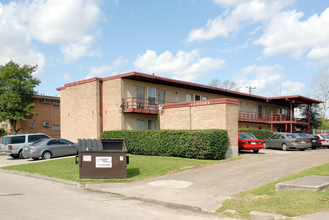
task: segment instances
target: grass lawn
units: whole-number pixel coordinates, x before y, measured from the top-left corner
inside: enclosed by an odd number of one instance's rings
[[[180,158],[169,157],[149,156],[133,155],[129,155],[130,159],[128,160],[130,161],[127,167],[128,179],[79,179],[79,166],[75,164],[75,157],[61,159],[51,160],[34,163],[4,167],[2,169],[10,170],[14,170],[32,173],[74,181],[81,182],[122,182],[138,180],[162,175],[179,170],[218,162],[214,160],[200,160]]]
[[[239,213],[239,217],[245,218],[249,218],[249,211],[260,211],[279,214],[291,217],[322,211],[329,211],[329,189],[323,192],[297,191],[293,190],[275,191],[275,184],[281,182],[311,175],[322,175],[329,176],[329,163],[327,163],[322,165],[305,170],[270,183],[254,189],[237,194],[231,199],[225,201],[219,211],[222,211],[226,209],[231,209],[235,210]]]

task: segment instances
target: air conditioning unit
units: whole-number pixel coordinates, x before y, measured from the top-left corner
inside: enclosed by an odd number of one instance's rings
[[[50,103],[50,99],[44,99],[44,103],[50,104],[48,103]]]
[[[45,127],[49,127],[50,126],[50,122],[43,122],[43,126]]]
[[[35,124],[29,124],[30,129],[31,128],[35,128]]]

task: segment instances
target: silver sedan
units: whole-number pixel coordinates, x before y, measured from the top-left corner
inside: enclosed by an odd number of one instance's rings
[[[50,139],[44,139],[37,141],[33,143],[28,146],[25,146],[23,149],[22,155],[27,158],[34,158],[32,159],[37,160],[41,157],[43,159],[49,159],[53,157],[72,155],[76,155],[78,152],[78,145],[64,139],[52,138]]]
[[[281,149],[285,151],[286,151],[292,148],[303,150],[304,150],[311,147],[311,142],[306,138],[304,138],[297,134],[293,133],[291,134],[287,133],[282,133],[280,134],[276,134],[264,141],[264,148],[274,148]]]

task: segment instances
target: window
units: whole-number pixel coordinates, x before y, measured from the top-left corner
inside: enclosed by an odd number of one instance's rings
[[[156,96],[156,89],[154,88],[148,87],[147,90],[147,96],[149,104],[149,109],[151,110],[155,110],[156,108],[156,102],[155,104]]]
[[[57,145],[58,143],[58,141],[56,140],[51,140],[46,144],[49,145]]]
[[[160,88],[157,92],[158,96],[158,104],[163,104],[165,100],[165,90],[160,90]]]
[[[60,131],[60,125],[53,125],[53,131]]]
[[[138,110],[139,109],[143,109],[144,107],[144,87],[136,87],[136,91],[137,97],[136,102]]]
[[[42,139],[49,138],[48,136],[44,135],[29,135],[28,138],[28,143],[31,143]]]
[[[58,143],[61,144],[69,145],[74,143],[71,142],[63,139],[58,139]]]
[[[60,102],[53,102],[53,107],[60,107]]]
[[[138,119],[137,122],[137,130],[146,130],[145,127],[145,120]]]
[[[202,96],[202,100],[208,100],[208,97],[204,96]]]
[[[31,128],[35,128],[35,124],[31,123],[33,124],[29,124],[30,129]]]
[[[156,128],[156,124],[155,120],[147,120],[148,124],[148,128],[146,129],[151,130],[157,129]]]
[[[198,101],[202,100],[201,99],[201,96],[199,95],[195,95],[195,99],[193,100]]]
[[[25,136],[18,136],[14,137],[11,137],[11,144],[20,144],[25,143]]]
[[[50,99],[44,99],[44,103],[49,104],[51,102]]]
[[[192,94],[186,94],[186,102],[190,102],[193,101],[192,98]]]

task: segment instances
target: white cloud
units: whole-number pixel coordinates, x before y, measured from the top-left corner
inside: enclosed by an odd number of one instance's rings
[[[28,30],[21,22],[24,16],[17,12],[23,9],[22,5],[15,3],[11,3],[8,5],[4,5],[0,3],[0,60],[0,64],[3,65],[7,63],[11,60],[21,65],[27,64],[30,65],[38,65],[38,70],[33,74],[36,76],[40,76],[43,71],[45,64],[45,57],[42,53],[38,52],[32,42],[30,35],[26,34]]]
[[[66,74],[64,74],[64,80],[66,81],[70,81],[71,79],[70,75]]]
[[[221,59],[217,58],[204,57],[200,57],[199,53],[196,49],[190,52],[178,51],[175,57],[170,51],[166,51],[158,56],[155,51],[151,50],[147,50],[143,55],[138,56],[134,63],[134,67],[139,71],[150,73],[154,73],[157,75],[171,75],[172,78],[189,81],[193,81],[199,76],[209,71],[223,68],[225,61]]]
[[[112,65],[108,65],[92,66],[91,65],[89,73],[86,77],[86,79],[96,77],[101,77],[105,75],[103,74],[107,74],[107,76],[112,75],[114,75],[121,67],[125,66],[128,62],[128,60],[123,58],[122,55],[112,62]],[[110,75],[110,70],[113,73],[111,74]]]
[[[253,43],[264,46],[263,55],[267,57],[273,56],[279,54],[286,53],[291,57],[295,59],[300,59],[305,52],[308,52],[307,57],[311,59],[320,60],[328,62],[329,60],[329,54],[328,50],[329,46],[329,7],[320,15],[314,15],[305,20],[301,20],[303,16],[303,12],[293,11],[289,11],[283,12],[274,17],[263,35],[258,40]]]
[[[47,44],[56,44],[60,46],[63,55],[66,62],[72,61],[84,56],[94,56],[99,55],[99,51],[94,51],[90,48],[98,33],[98,30],[93,28],[101,19],[101,10],[99,6],[100,1],[84,0],[73,0],[69,1],[63,0],[32,0],[30,1],[17,1],[6,4],[0,4],[0,63],[5,63],[11,60],[20,63],[27,63],[33,65],[38,64],[39,68],[36,74],[40,75],[43,71],[46,62],[45,55],[38,51],[35,42],[41,42]]]
[[[227,8],[221,15],[214,19],[209,19],[205,27],[197,29],[192,30],[189,34],[187,41],[190,42],[196,41],[209,40],[213,39],[217,37],[227,37],[230,33],[240,31],[241,25],[245,25],[245,21],[251,21],[251,23],[260,22],[266,21],[271,19],[275,15],[279,13],[284,8],[292,4],[295,0],[233,0],[235,1],[227,0],[214,0],[214,2],[218,4]]]
[[[294,95],[301,94],[304,88],[304,84],[296,81],[285,80],[285,76],[282,72],[283,68],[279,65],[267,66],[262,66],[252,65],[244,68],[234,77],[232,81],[236,82],[239,87],[239,91],[247,93],[249,92],[249,89],[245,87],[249,86],[253,87],[252,94],[255,94],[267,97],[276,96],[290,95]]]

